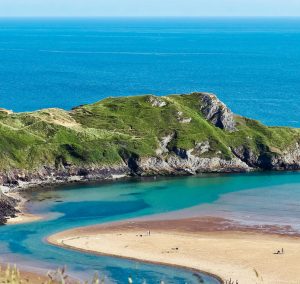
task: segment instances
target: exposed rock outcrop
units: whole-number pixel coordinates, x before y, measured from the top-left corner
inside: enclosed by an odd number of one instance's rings
[[[137,164],[140,175],[169,175],[194,174],[208,172],[244,172],[252,170],[253,168],[236,156],[227,160],[219,156],[219,152],[215,153],[214,157],[209,157],[201,156],[210,150],[210,145],[208,141],[197,143],[194,148],[187,150],[175,147],[170,149],[169,145],[176,136],[176,134],[174,133],[167,136],[163,137],[159,144],[160,146],[156,151],[157,157],[144,158],[138,159]]]
[[[230,109],[214,95],[213,94],[205,93],[199,93],[199,97],[201,101],[201,108],[200,110],[206,119],[216,126],[227,131],[231,132],[236,130],[236,123],[234,117],[234,115]]]
[[[184,113],[180,111],[178,112],[177,113],[177,119],[179,123],[190,123],[192,120],[192,118],[188,117],[184,117],[183,114]]]
[[[280,170],[299,170],[300,168],[300,144],[296,142],[296,145],[280,154],[276,154],[274,158],[272,160],[272,167]]]
[[[206,156],[211,150],[209,141],[197,142],[194,148],[187,150],[175,147],[170,147],[172,140],[176,137],[175,133],[163,137],[156,152],[156,156],[150,157],[141,157],[134,155],[128,156],[124,156],[124,163],[119,165],[103,167],[79,167],[62,164],[57,168],[44,167],[38,170],[32,172],[21,170],[15,170],[4,173],[0,173],[0,181],[2,185],[12,188],[22,188],[74,182],[80,182],[113,179],[123,177],[128,177],[134,175],[142,176],[161,175],[193,175],[198,173],[229,172],[245,172],[255,170],[300,170],[300,143],[281,153],[276,153],[269,151],[262,152],[257,154],[247,147],[241,146],[232,150],[233,157],[225,159],[219,151]],[[10,216],[16,213],[13,209],[15,202],[1,193],[0,198],[0,208],[5,208],[5,216]]]
[[[161,98],[159,98],[155,96],[149,96],[148,100],[153,107],[163,107],[167,105],[167,103]]]
[[[11,188],[24,188],[48,185],[69,183],[73,182],[90,181],[111,179],[115,179],[117,177],[129,176],[132,171],[130,167],[130,162],[128,158],[128,164],[119,165],[103,167],[81,167],[66,165],[61,164],[58,168],[47,167],[43,167],[38,170],[33,171],[19,170],[15,170],[3,173],[0,173],[0,180],[3,186]]]
[[[209,141],[203,141],[205,142],[201,142],[197,143],[194,149],[195,152],[200,155],[205,153],[209,151],[210,149],[210,145]]]
[[[156,155],[161,156],[159,155],[165,154],[169,152],[168,148],[167,148],[169,143],[170,143],[175,136],[175,133],[173,133],[168,135],[164,137],[163,137],[159,143],[159,147],[156,151]]]
[[[289,148],[282,152],[271,149],[262,149],[259,153],[255,153],[248,147],[242,146],[232,149],[233,154],[248,165],[253,168],[261,169],[266,170],[300,170],[300,146],[297,142],[293,147],[289,147]]]
[[[240,146],[233,149],[231,149],[234,155],[241,160],[246,163],[251,167],[256,168],[254,167],[259,167],[258,159],[258,155],[254,153],[253,153],[252,149],[249,148],[244,146]]]
[[[18,212],[18,210],[14,208],[17,206],[18,201],[12,198],[7,196],[0,191],[0,225],[6,223],[8,218],[13,217],[15,217]]]
[[[236,158],[230,160],[226,160],[218,157],[212,158],[202,158],[196,157],[190,154],[191,153],[186,153],[187,157],[184,159],[177,155],[171,155],[166,159],[155,157],[150,158],[146,159],[142,159],[139,163],[139,168],[142,169],[142,175],[183,175],[181,174],[189,175],[193,175],[198,173],[235,172],[246,172],[251,170],[251,168],[240,160]]]

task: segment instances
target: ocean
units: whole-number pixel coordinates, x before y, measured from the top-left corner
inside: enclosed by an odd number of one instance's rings
[[[259,120],[269,125],[279,125],[300,127],[300,19],[296,18],[168,18],[122,18],[108,18],[106,19],[0,19],[0,106],[18,112],[53,107],[68,109],[81,104],[91,103],[112,96],[124,96],[146,94],[166,95],[172,93],[186,93],[196,91],[214,92],[236,113]]]

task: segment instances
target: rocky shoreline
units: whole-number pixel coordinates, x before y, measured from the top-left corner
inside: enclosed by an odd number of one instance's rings
[[[300,147],[297,143],[293,149],[287,150],[280,155],[268,156],[263,154],[255,155],[247,150],[239,148],[232,151],[235,156],[230,159],[223,159],[219,157],[199,157],[192,154],[195,149],[188,150],[180,149],[174,149],[171,151],[165,152],[163,156],[158,156],[146,158],[135,158],[131,157],[120,164],[115,166],[87,167],[80,167],[69,165],[60,166],[60,168],[53,168],[46,166],[36,171],[16,170],[3,173],[0,172],[0,186],[7,191],[12,189],[21,190],[36,187],[41,187],[80,182],[87,182],[111,180],[127,177],[177,176],[195,175],[203,173],[240,173],[245,172],[271,170],[275,171],[300,170]]]
[[[14,218],[19,211],[15,208],[18,204],[18,200],[17,200],[6,195],[0,192],[0,225],[3,224],[5,224],[9,218]]]
[[[217,157],[213,158],[201,158],[195,157],[188,152],[172,153],[166,160],[158,157],[145,158],[125,161],[123,165],[118,165],[114,167],[88,168],[67,167],[58,169],[52,169],[47,167],[35,172],[30,172],[17,170],[8,173],[0,174],[0,179],[3,191],[8,193],[12,190],[17,192],[31,188],[40,188],[50,186],[55,186],[64,184],[75,183],[99,182],[107,180],[114,180],[122,178],[159,176],[175,176],[194,175],[202,173],[239,173],[252,171],[269,170],[297,170],[300,168],[299,147],[296,152],[276,159],[271,159],[272,163],[265,164],[258,160],[254,160],[252,155],[248,155],[249,159],[245,159],[244,156],[240,158],[236,157],[230,160],[224,160]],[[5,224],[8,218],[13,218],[20,211],[16,209],[19,200],[2,193],[0,195],[0,224]],[[288,157],[291,159],[289,163]]]

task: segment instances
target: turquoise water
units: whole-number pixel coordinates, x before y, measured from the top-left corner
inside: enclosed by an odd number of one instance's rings
[[[0,19],[0,106],[17,111],[33,110],[48,107],[59,107],[67,109],[80,104],[94,102],[109,96],[124,96],[151,93],[160,95],[196,91],[215,92],[236,112],[272,125],[300,126],[299,114],[300,110],[299,98],[300,82],[300,19],[184,19],[88,19]]]
[[[257,221],[265,224],[292,225],[294,229],[300,231],[300,211],[299,207],[300,193],[300,173],[254,173],[237,175],[212,175],[206,176],[151,180],[123,181],[98,185],[81,185],[64,187],[56,190],[43,192],[36,192],[30,195],[31,200],[29,208],[31,212],[50,216],[48,220],[35,223],[0,227],[0,237],[1,259],[24,265],[47,269],[66,264],[70,273],[81,278],[88,277],[95,269],[114,283],[126,283],[129,274],[140,284],[144,278],[149,283],[158,283],[159,279],[169,283],[198,283],[196,277],[189,271],[147,264],[109,257],[101,257],[58,248],[46,244],[44,240],[47,236],[56,232],[76,227],[131,218],[154,215],[162,217],[163,214],[182,217],[215,215],[225,217],[238,217],[240,223],[253,224]],[[218,282],[207,276],[203,276],[205,283],[216,283]],[[247,217],[251,214],[251,220]]]

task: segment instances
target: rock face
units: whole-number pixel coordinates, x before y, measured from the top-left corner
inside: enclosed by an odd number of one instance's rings
[[[202,103],[201,106],[201,111],[207,120],[211,122],[215,126],[230,132],[232,132],[236,130],[236,123],[234,119],[234,116],[231,110],[214,95],[213,94],[205,93],[199,93],[199,97]]]
[[[5,224],[8,218],[13,217],[15,217],[15,214],[18,213],[18,210],[14,209],[17,204],[17,200],[14,199],[7,196],[0,192],[0,225]]]
[[[172,175],[206,173],[227,172],[246,172],[256,170],[275,170],[279,171],[284,170],[300,170],[300,145],[298,144],[282,153],[281,154],[268,152],[263,152],[258,155],[254,154],[250,149],[234,149],[235,157],[228,159],[224,159],[217,154],[213,157],[201,157],[201,155],[209,151],[209,143],[204,143],[202,144],[197,144],[194,148],[189,150],[179,149],[172,149],[172,151],[162,152],[164,154],[157,157],[144,158],[137,161],[138,175]],[[163,149],[167,149],[166,144]]]
[[[80,167],[60,164],[57,168],[46,167],[46,166],[32,172],[24,170],[16,170],[4,173],[0,173],[0,180],[2,185],[6,187],[13,188],[25,188],[39,186],[44,186],[56,184],[61,184],[74,182],[113,179],[130,175],[131,171],[129,159],[127,160],[128,164],[118,165],[111,167],[100,167],[96,168],[92,167]]]
[[[292,148],[288,149],[285,151],[280,155],[279,155],[272,160],[273,164],[272,163],[273,168],[278,167],[278,169],[282,169],[282,167],[286,170],[296,170],[300,169],[300,162],[299,164],[300,158],[300,147],[299,143],[295,143],[297,144]]]
[[[293,147],[289,147],[289,148],[282,152],[276,151],[277,152],[265,151],[261,151],[260,153],[256,154],[250,149],[244,146],[241,146],[232,150],[233,154],[239,159],[246,163],[250,167],[254,169],[271,170],[300,170],[300,146],[297,142]]]
[[[198,173],[237,172],[246,172],[251,170],[251,168],[240,160],[236,158],[229,160],[225,160],[221,158],[217,157],[213,158],[202,158],[196,157],[190,154],[191,153],[186,153],[186,158],[184,159],[177,155],[171,155],[166,159],[154,157],[153,158],[143,159],[139,162],[140,173],[143,175],[172,175],[193,175]]]
[[[197,143],[194,148],[187,150],[174,147],[170,149],[170,145],[175,136],[171,134],[162,139],[156,152],[156,156],[150,157],[140,157],[136,156],[126,157],[123,164],[114,166],[97,168],[89,167],[79,167],[62,165],[58,168],[54,168],[44,167],[37,171],[33,172],[18,170],[12,171],[8,173],[0,173],[0,180],[2,185],[14,188],[25,188],[35,186],[41,186],[74,182],[80,182],[113,179],[122,177],[139,176],[168,175],[192,175],[200,173],[246,172],[256,170],[300,170],[300,145],[298,144],[282,153],[277,153],[263,152],[258,155],[253,153],[250,149],[241,147],[231,150],[234,155],[231,159],[224,159],[218,152],[212,157],[204,157],[210,151],[210,145],[208,141],[201,143]],[[8,216],[13,216],[17,211],[13,209],[17,202],[1,193],[0,198],[0,223],[5,221]]]
[[[44,167],[36,171],[32,172],[21,170],[16,170],[4,173],[0,173],[0,181],[2,185],[13,188],[25,188],[35,186],[41,186],[74,182],[80,182],[113,179],[122,177],[139,176],[168,175],[192,175],[200,173],[245,172],[256,170],[300,170],[300,143],[281,153],[275,153],[262,151],[258,154],[253,153],[251,149],[243,146],[232,149],[233,158],[227,159],[223,158],[219,152],[215,152],[213,156],[205,156],[212,150],[209,141],[205,141],[201,143],[197,143],[194,148],[187,150],[171,146],[173,139],[177,139],[174,133],[162,138],[156,151],[156,155],[151,157],[128,156],[124,158],[123,163],[118,165],[106,167],[79,167],[62,164],[57,168]],[[5,221],[8,216],[13,216],[17,211],[13,208],[18,202],[0,193],[0,223]]]

